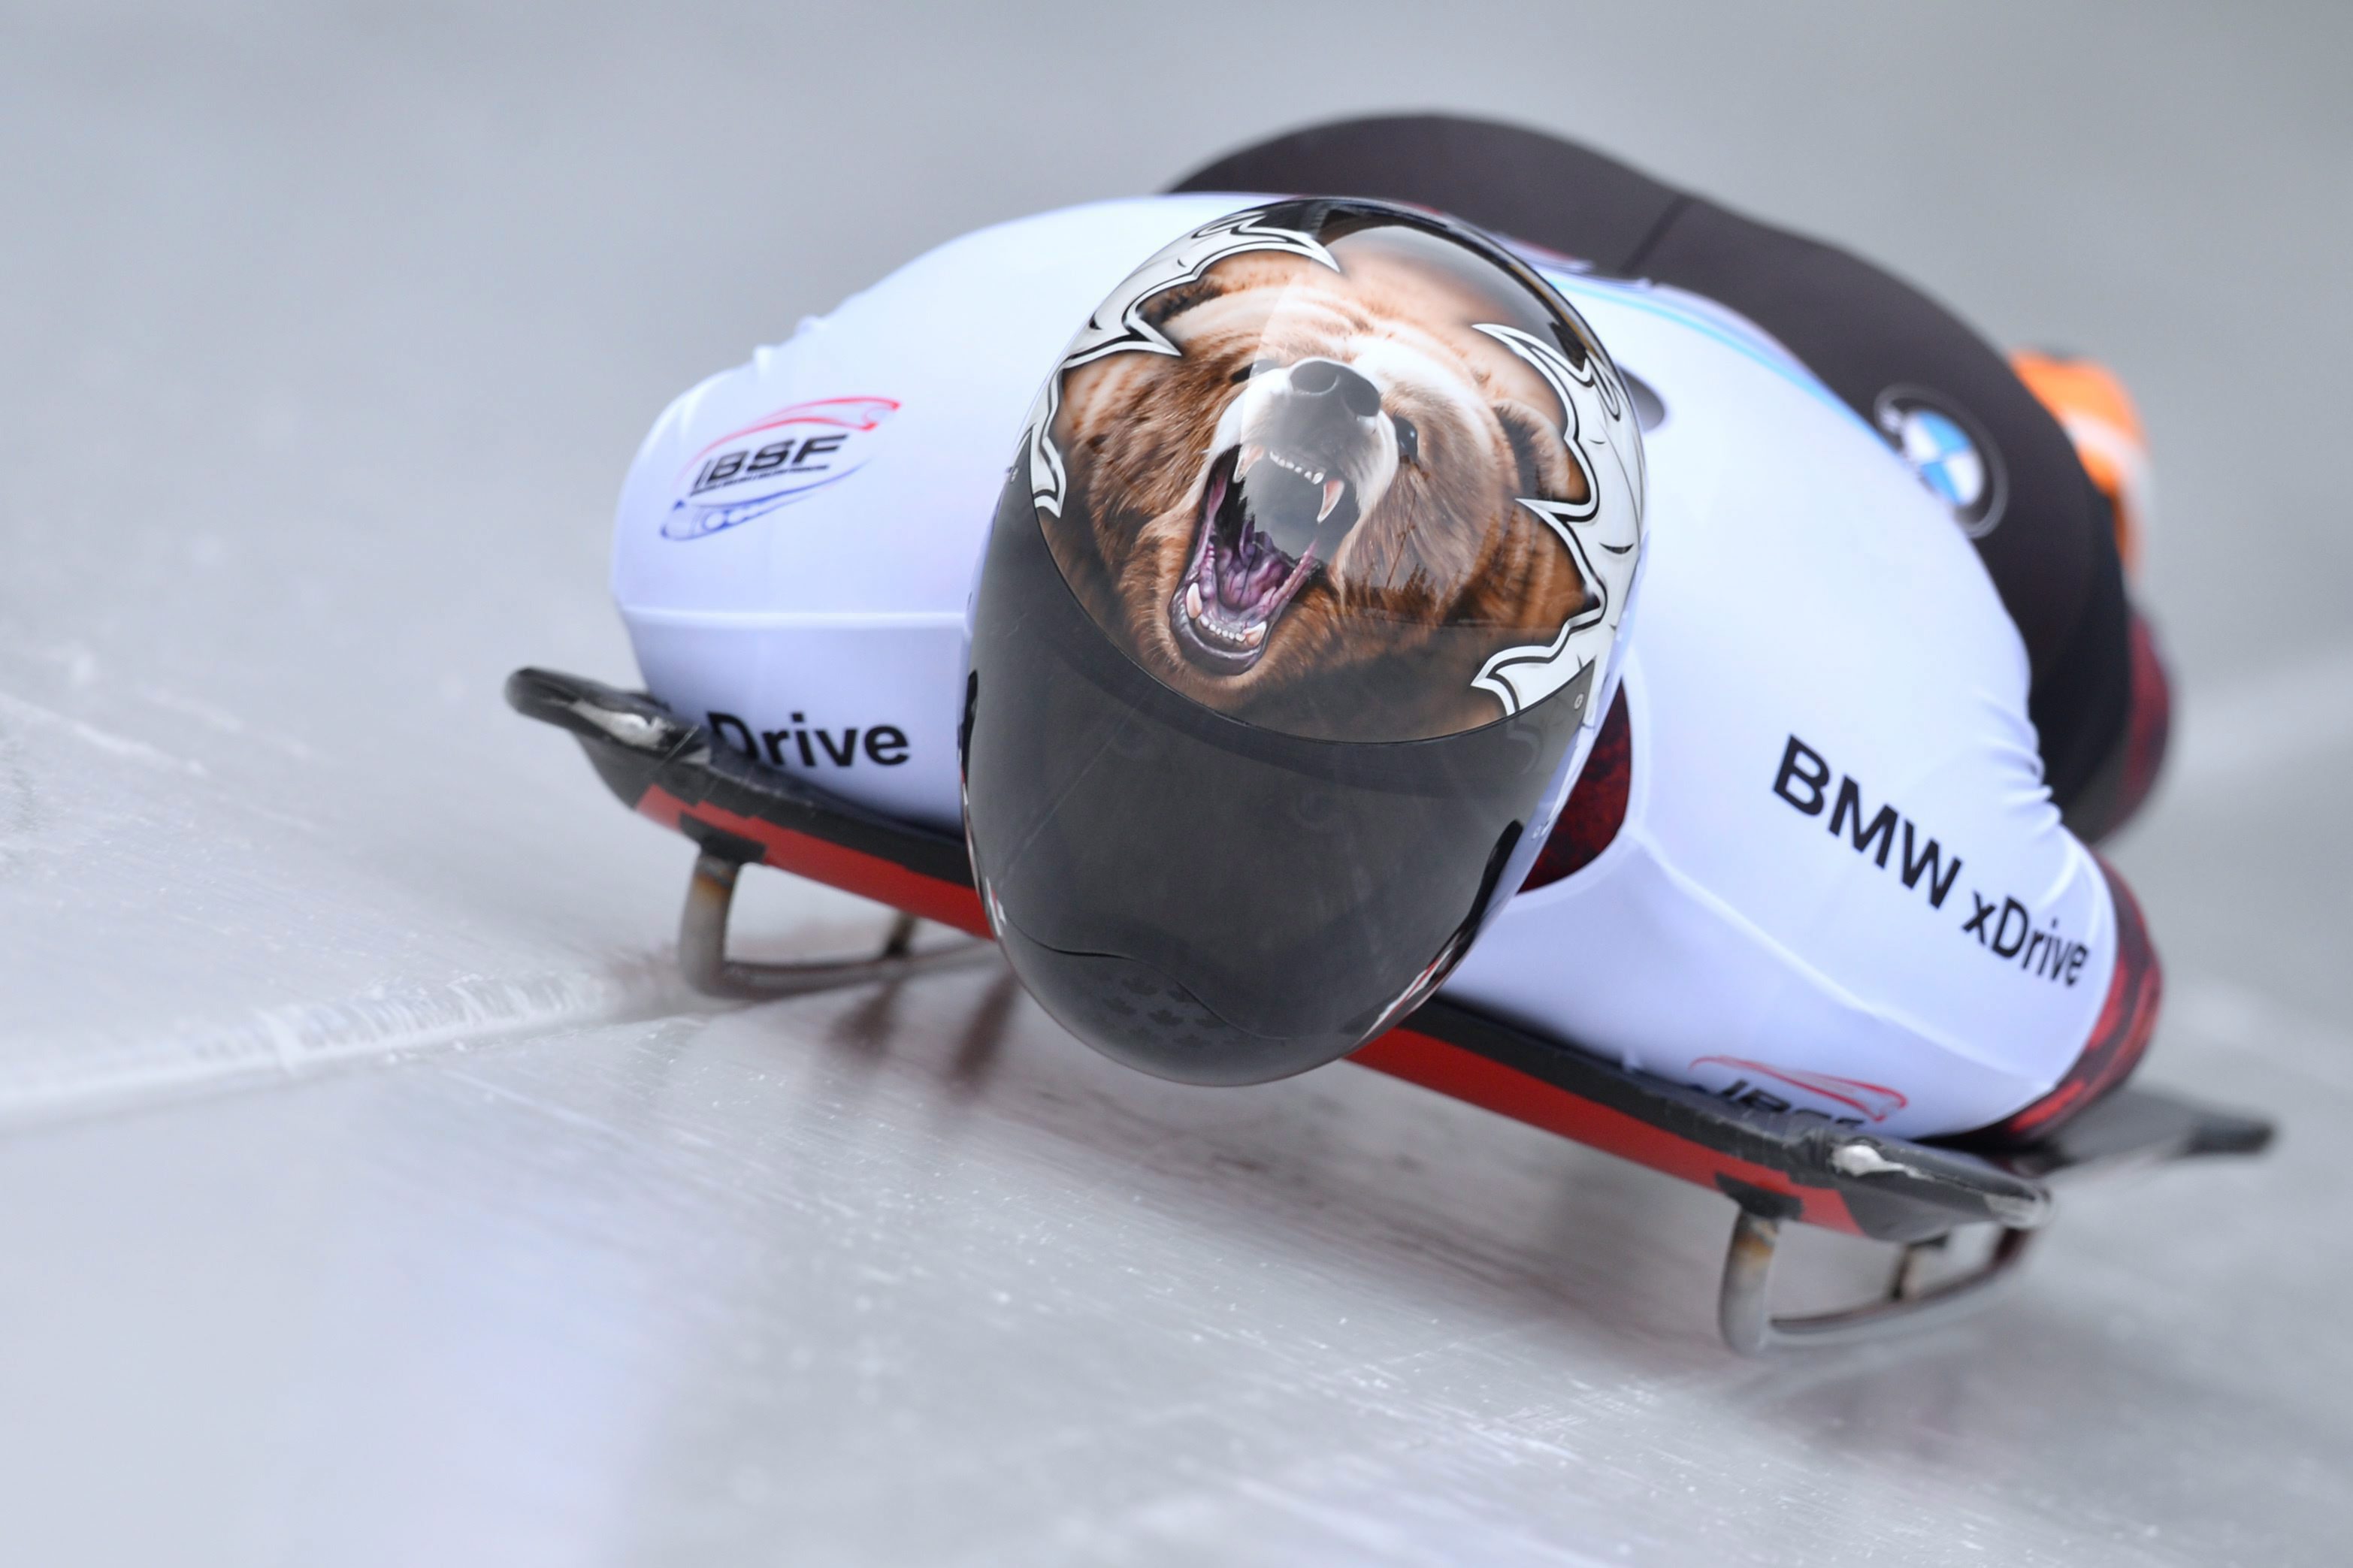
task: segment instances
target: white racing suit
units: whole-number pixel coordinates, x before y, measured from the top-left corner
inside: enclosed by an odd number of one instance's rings
[[[1446,984],[1445,994],[1669,1079],[1910,1137],[1979,1129],[2045,1099],[2134,1011],[2119,948],[2147,953],[2130,898],[2064,826],[2042,780],[2023,643],[1967,538],[1891,447],[1769,336],[1724,308],[1678,289],[1583,276],[1546,253],[1523,253],[1583,314],[1634,383],[1645,415],[1651,560],[1624,654],[1620,816],[1583,828],[1604,845],[1570,874],[1517,895]],[[1193,195],[1097,204],[1004,224],[945,244],[676,400],[643,443],[618,504],[612,585],[651,693],[730,745],[880,812],[954,829],[967,605],[999,490],[1037,387],[1074,329],[1136,262],[1173,237],[1254,198]]]

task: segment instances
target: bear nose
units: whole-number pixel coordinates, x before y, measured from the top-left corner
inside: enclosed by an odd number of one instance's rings
[[[1357,417],[1371,417],[1381,410],[1379,391],[1368,378],[1346,365],[1326,358],[1310,358],[1297,363],[1291,369],[1290,386],[1296,393],[1310,397],[1335,397]]]

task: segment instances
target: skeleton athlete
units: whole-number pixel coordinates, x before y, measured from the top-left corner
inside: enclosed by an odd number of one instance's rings
[[[2125,588],[2144,483],[2137,426],[2119,389],[2090,364],[1997,353],[1937,306],[1850,255],[1739,217],[1563,142],[1468,121],[1352,121],[1280,138],[1211,164],[1166,195],[1069,208],[984,229],[934,250],[673,403],[639,450],[618,509],[613,584],[650,692],[744,753],[889,816],[953,829],[963,818],[959,744],[976,660],[970,605],[993,527],[1037,528],[1071,598],[1125,661],[1241,734],[1347,741],[1416,757],[1554,700],[1580,706],[1572,792],[1489,863],[1517,876],[1427,967],[1450,996],[1670,1079],[1900,1135],[2043,1133],[2124,1079],[2154,1026],[2159,970],[2131,893],[2089,848],[2146,798],[2165,742],[2166,680]],[[1314,787],[1273,798],[1296,819],[1275,837],[1230,794],[1174,780],[1134,799],[1134,837],[1187,847],[1126,879],[1231,887],[1187,941],[1276,953],[1286,917],[1232,862],[1322,831]],[[1512,312],[1412,225],[1299,220],[1299,195],[1368,197],[1449,215],[1498,237],[1607,353]],[[1040,777],[1110,757],[1081,725],[1025,730]]]

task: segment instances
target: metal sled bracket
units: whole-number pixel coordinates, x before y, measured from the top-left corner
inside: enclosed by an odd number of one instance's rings
[[[1984,1201],[1972,1213],[1946,1205],[1947,1226],[1905,1239],[1883,1222],[1862,1229],[1901,1244],[1899,1264],[1884,1298],[1838,1312],[1777,1318],[1769,1309],[1768,1288],[1782,1222],[1797,1213],[1788,1195],[1720,1178],[1717,1185],[1738,1205],[1719,1295],[1718,1318],[1722,1336],[1733,1349],[1749,1356],[1801,1347],[1836,1346],[1944,1325],[1988,1304],[2018,1272],[2031,1242],[2054,1213],[2054,1186],[2185,1159],[2253,1155],[2269,1146],[2274,1129],[2267,1120],[2204,1107],[2147,1089],[2130,1088],[2106,1098],[2038,1144],[1973,1159],[1961,1150],[1846,1133],[1819,1142],[1820,1163],[1843,1179],[1851,1214],[1873,1191],[1894,1196],[1883,1184],[1934,1175],[1938,1193],[1955,1192],[1963,1177]],[[1997,1227],[1994,1246],[1983,1263],[1932,1285],[1925,1284],[1929,1265],[1954,1235],[1988,1222]],[[1931,1212],[1914,1204],[1902,1222],[1911,1226]]]
[[[1926,1262],[1945,1247],[1946,1237],[1905,1245],[1887,1295],[1882,1300],[1839,1311],[1799,1317],[1775,1317],[1768,1303],[1768,1286],[1779,1239],[1781,1219],[1745,1205],[1740,1209],[1728,1247],[1718,1306],[1719,1328],[1727,1344],[1742,1354],[1756,1356],[1784,1349],[1837,1346],[1940,1326],[1979,1309],[2016,1272],[2035,1230],[2003,1226],[1988,1260],[1968,1272],[1922,1289]]]
[[[706,995],[742,999],[769,999],[871,983],[898,981],[975,963],[993,951],[991,943],[967,939],[946,948],[918,953],[910,950],[917,921],[912,914],[897,912],[882,949],[871,958],[799,963],[765,963],[733,960],[726,955],[726,931],[742,862],[705,850],[695,861],[681,921],[679,942],[681,968],[689,985]]]

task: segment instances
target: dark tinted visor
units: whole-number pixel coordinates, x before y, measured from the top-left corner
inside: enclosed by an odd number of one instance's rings
[[[1050,554],[1025,485],[1014,484],[1000,505],[976,605],[965,732],[966,812],[976,871],[1016,971],[1047,1008],[1097,1048],[1156,1075],[1201,1082],[1253,1082],[1305,1069],[1351,1050],[1459,956],[1504,886],[1504,868],[1556,784],[1589,692],[1577,690],[1478,728],[1429,740],[1383,743],[1314,740],[1243,723],[1177,695],[1120,653],[1081,605]]]

